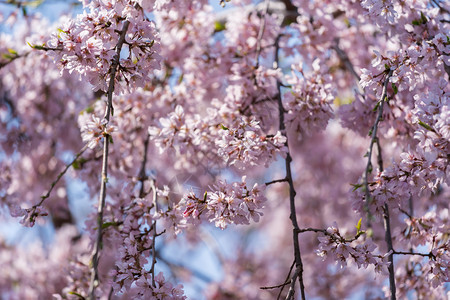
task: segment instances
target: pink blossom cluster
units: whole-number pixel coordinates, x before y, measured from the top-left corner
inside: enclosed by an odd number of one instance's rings
[[[122,241],[118,250],[118,259],[115,263],[115,268],[113,272],[114,281],[112,285],[114,289],[115,293],[126,293],[136,299],[148,299],[148,295],[151,295],[157,299],[186,299],[181,285],[173,286],[170,282],[166,281],[162,273],[155,276],[155,269],[148,270],[147,264],[152,262],[147,258],[152,254],[154,244],[153,239],[156,238],[155,229],[155,224],[152,217],[151,210],[155,205],[147,199],[136,198],[125,210],[126,216],[123,223],[117,224],[121,227],[117,233]],[[115,237],[116,233],[111,233],[112,243],[117,242]]]
[[[287,83],[291,86],[292,90],[284,94],[286,104],[285,105],[287,111],[286,118],[286,122],[290,130],[298,132],[300,136],[309,135],[318,130],[323,130],[326,126],[333,114],[332,105],[335,95],[331,76],[325,73],[325,70],[321,70],[321,65],[319,60],[315,60],[312,65],[313,70],[310,72],[306,72],[301,65],[292,65],[292,75],[287,78]]]
[[[235,182],[231,184],[220,180],[210,187],[210,191],[205,192],[203,198],[200,198],[193,192],[186,194],[181,201],[181,204],[184,209],[183,215],[189,223],[198,223],[205,219],[211,222],[215,222],[215,226],[224,229],[230,224],[249,224],[251,219],[257,223],[262,215],[261,210],[267,200],[263,194],[265,188],[255,183],[252,188],[248,188],[244,177],[241,182]]]
[[[99,143],[104,137],[108,137],[115,131],[115,127],[109,122],[106,122],[106,120],[102,120],[93,114],[91,116],[90,120],[83,120],[80,115],[79,124],[82,124],[80,129],[81,133],[81,137],[83,141],[89,148],[93,149],[97,147]]]
[[[15,205],[10,207],[10,213],[12,217],[22,217],[22,220],[19,222],[24,226],[29,227],[33,227],[35,224],[37,218],[40,217],[46,216],[49,214],[48,213],[43,207],[39,206],[34,206],[30,208],[26,209],[20,208],[19,206]]]
[[[428,254],[429,264],[425,269],[424,267],[422,276],[425,276],[435,289],[440,286],[445,282],[448,282],[450,278],[450,260],[449,251],[450,247],[447,235],[450,229],[449,222],[449,212],[447,208],[437,213],[435,209],[428,212],[423,216],[419,218],[409,218],[405,219],[406,226],[401,235],[403,239],[408,241],[411,245],[416,246],[422,245],[429,249],[430,249]],[[411,261],[418,261],[416,259]]]
[[[321,299],[345,299],[360,296],[371,300],[391,297],[392,290],[386,289],[388,276],[397,283],[397,299],[412,297],[443,300],[448,296],[449,264],[448,221],[450,129],[449,100],[449,4],[440,0],[332,1],[230,1],[224,10],[214,8],[205,0],[85,0],[83,11],[75,17],[62,17],[58,31],[34,14],[26,2],[9,17],[23,20],[0,34],[0,204],[27,226],[48,225],[56,242],[23,249],[0,238],[0,264],[6,270],[0,274],[0,299],[73,299],[88,298],[93,262],[91,255],[99,230],[104,238],[99,253],[97,299],[198,299],[203,295],[208,299],[269,299],[298,297],[302,279],[307,297]],[[103,181],[107,183],[101,226],[94,203]],[[108,153],[107,178],[102,178],[102,138],[112,138]],[[101,120],[106,108],[104,90],[114,91],[111,121]],[[349,235],[358,217],[367,223],[368,230]],[[209,249],[218,266],[197,263]],[[393,245],[384,241],[388,231],[382,219],[389,219]],[[227,231],[225,235],[208,225],[212,224]],[[350,182],[360,181],[348,193]],[[373,146],[372,156],[367,158],[369,145]],[[373,270],[383,273],[374,278]],[[215,238],[207,238],[211,229]],[[232,236],[222,244],[223,236]]]
[[[361,6],[368,10],[367,14],[371,16],[372,19],[376,20],[379,26],[383,26],[389,24],[394,24],[398,17],[398,13],[395,8],[401,5],[396,3],[396,1],[383,1],[369,0],[365,0],[361,2]]]
[[[324,233],[324,236],[318,237],[319,243],[317,251],[317,254],[325,259],[327,257],[332,257],[341,268],[345,267],[349,261],[355,262],[359,269],[361,267],[367,268],[370,264],[374,266],[376,272],[381,272],[386,273],[386,267],[390,264],[387,260],[388,253],[384,255],[379,255],[373,253],[377,246],[370,238],[361,243],[356,242],[356,238],[352,239],[345,239],[341,234],[336,223],[332,227],[328,227]]]
[[[229,128],[222,125],[222,129],[219,133],[219,139],[215,141],[218,148],[218,155],[222,157],[229,165],[235,165],[239,168],[245,168],[245,166],[258,165],[262,164],[266,167],[277,158],[277,154],[285,155],[287,149],[285,145],[286,139],[279,131],[273,136],[264,135],[257,121],[253,119],[247,120],[245,119]]]
[[[162,272],[160,272],[154,279],[156,287],[153,284],[152,280],[150,276],[141,276],[136,282],[136,286],[139,290],[137,294],[133,295],[134,299],[148,299],[148,296],[151,295],[156,299],[181,300],[187,299],[186,295],[185,297],[181,285],[174,285],[166,280]],[[151,289],[151,293],[147,292]]]
[[[75,20],[62,19],[62,24],[58,30],[46,44],[52,53],[54,59],[62,69],[66,69],[70,72],[76,71],[83,78],[90,82],[95,90],[107,91],[113,66],[113,61],[119,55],[118,72],[114,80],[118,83],[115,90],[116,94],[126,89],[130,90],[145,85],[149,75],[155,70],[160,68],[160,62],[161,58],[158,53],[159,43],[154,23],[148,20],[142,10],[135,6],[135,2],[125,1],[93,1],[86,6],[87,11],[77,16]],[[126,44],[127,53],[116,53],[121,34],[125,36],[121,43]],[[129,26],[124,26],[125,22],[129,22]]]

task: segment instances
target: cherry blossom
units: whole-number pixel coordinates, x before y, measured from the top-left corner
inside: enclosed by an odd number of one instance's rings
[[[370,1],[281,1],[83,0],[77,8],[48,20],[51,9],[35,8],[31,2],[0,3],[0,218],[3,230],[0,236],[0,298],[11,299],[313,299],[395,299],[412,298],[446,299],[449,294],[449,233],[450,73],[450,5],[444,1]]]

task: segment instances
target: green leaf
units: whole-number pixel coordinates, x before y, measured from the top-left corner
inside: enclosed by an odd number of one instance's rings
[[[424,14],[423,13],[422,11],[421,13],[421,19],[420,20],[422,24],[426,24],[428,21],[428,20]]]
[[[11,60],[15,58],[16,57],[6,53],[3,53],[2,55],[1,53],[1,58],[7,60]]]
[[[69,33],[68,31],[65,31],[59,28],[57,28],[57,31],[60,33],[70,34]]]
[[[113,140],[113,139],[111,135],[108,135],[109,142],[112,144],[114,143]]]
[[[397,94],[398,92],[398,88],[395,83],[392,83],[392,88],[394,92],[394,94]]]
[[[221,129],[225,130],[229,130],[230,129],[226,127],[222,124],[220,124]]]
[[[31,48],[39,50],[44,50],[45,48],[45,44],[39,45],[32,45],[31,43],[27,42],[27,43]]]
[[[17,53],[14,49],[8,48],[8,52],[12,54],[13,55],[17,56]]]
[[[76,170],[77,170],[81,169],[81,165],[79,161],[77,160],[76,160],[72,163],[72,167]]]
[[[424,128],[430,131],[434,131],[434,129],[429,125],[419,120],[418,124]]]
[[[68,292],[68,294],[77,296],[78,297],[81,299],[85,300],[86,298],[80,294],[76,292],[72,291],[69,291],[71,292]]]
[[[419,20],[413,20],[412,23],[412,25],[418,26],[421,25]]]
[[[353,191],[352,189],[353,192],[362,187],[363,187],[363,184],[351,184],[349,185],[353,186]]]
[[[385,66],[385,70],[389,70],[390,68],[391,67],[387,64],[383,65]]]
[[[226,29],[226,27],[225,23],[223,23],[216,21],[214,25],[214,32],[218,32],[222,31]]]
[[[378,110],[380,103],[380,101],[378,101],[373,109],[374,113],[375,112]]]
[[[356,226],[355,226],[357,230],[357,232],[358,234],[361,230],[361,226],[362,218],[360,218]]]
[[[106,222],[102,224],[102,229],[105,229],[112,226],[116,226],[119,224],[116,222]]]
[[[203,202],[206,202],[207,198],[207,191],[205,191],[203,199]]]

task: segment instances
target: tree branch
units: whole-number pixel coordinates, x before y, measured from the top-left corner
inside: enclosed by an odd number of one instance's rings
[[[50,188],[46,194],[42,196],[41,197],[41,201],[32,207],[37,207],[42,205],[45,200],[50,197],[52,191],[61,178],[64,176],[67,171],[76,161],[87,149],[88,147],[86,144],[75,156],[73,160],[68,164],[67,164],[62,172],[58,174],[57,178],[52,183]]]
[[[152,286],[156,289],[155,276],[156,254],[156,237],[158,236],[156,226],[156,220],[153,220],[153,227],[152,248],[152,262],[150,272],[152,275]],[[157,198],[157,192],[154,180],[151,180],[151,187],[153,191],[153,204],[155,207],[155,211],[158,211]]]
[[[286,178],[282,178],[284,179],[271,180],[273,181],[267,182],[265,184],[266,186],[276,183],[284,182],[288,182],[288,179]]]
[[[390,69],[384,81],[381,99],[378,101],[378,112],[377,117],[371,131],[371,140],[367,155],[368,159],[364,175],[364,182],[366,197],[366,209],[369,214],[369,205],[371,197],[369,187],[368,176],[372,169],[372,163],[371,163],[373,147],[376,143],[378,152],[377,161],[381,173],[383,170],[383,163],[381,147],[377,134],[379,124],[382,119],[384,104],[388,100],[387,93],[387,89],[390,78],[394,72]],[[383,207],[383,215],[385,234],[385,239],[389,253],[388,259],[390,263],[388,267],[389,273],[390,290],[391,294],[391,300],[395,300],[396,298],[395,276],[393,258],[393,248],[390,224],[389,208],[386,202]]]
[[[288,142],[284,120],[284,116],[285,110],[283,106],[281,94],[281,85],[278,79],[277,84],[277,95],[279,115],[279,129],[286,137],[285,145],[288,150],[287,151],[285,162],[286,178],[289,185],[290,211],[290,217],[293,227],[293,233],[294,253],[296,269],[293,276],[290,290],[287,299],[293,299],[294,287],[297,276],[298,278],[300,286],[301,298],[303,300],[305,299],[305,289],[303,281],[303,266],[299,244],[298,233],[299,228],[296,213],[295,199],[296,193],[293,182],[291,167],[292,158],[289,151]],[[278,36],[276,42],[274,69],[278,68],[279,60],[279,41],[282,36]]]
[[[109,136],[107,133],[104,137],[103,157],[102,166],[102,180],[98,202],[97,223],[97,236],[92,255],[92,264],[91,279],[89,289],[89,296],[90,300],[95,300],[95,290],[99,283],[98,272],[98,261],[99,252],[102,247],[102,237],[103,215],[103,211],[105,203],[106,195],[107,172],[109,148]],[[113,114],[112,97],[114,90],[115,75],[119,64],[121,51],[129,25],[129,21],[124,21],[122,29],[116,48],[116,53],[110,67],[110,77],[109,86],[107,94],[107,106],[105,112],[104,118],[108,124],[109,123],[110,117]]]

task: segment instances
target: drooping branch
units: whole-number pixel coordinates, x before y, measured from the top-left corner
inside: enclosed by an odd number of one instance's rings
[[[369,206],[371,201],[371,197],[369,187],[368,177],[372,170],[372,156],[374,143],[375,145],[376,143],[378,152],[377,161],[381,173],[383,170],[383,166],[382,151],[379,140],[377,136],[378,128],[379,124],[382,119],[384,105],[388,100],[387,91],[389,80],[393,73],[393,70],[389,70],[384,81],[383,86],[382,94],[378,104],[378,111],[376,119],[371,131],[371,139],[367,155],[367,163],[364,175],[364,181],[367,213],[369,214]],[[390,263],[388,267],[389,273],[390,290],[391,294],[391,300],[395,300],[396,296],[395,277],[393,259],[393,248],[390,224],[389,208],[386,202],[383,207],[383,216],[386,242],[389,253],[388,259]],[[370,216],[368,218],[369,222]]]
[[[105,134],[104,137],[103,153],[102,168],[102,180],[98,202],[97,223],[97,236],[92,255],[92,262],[91,279],[89,289],[89,296],[90,300],[95,300],[95,290],[99,283],[98,272],[98,266],[99,254],[102,244],[103,209],[104,209],[106,194],[107,172],[108,162],[109,146],[110,138],[109,134]],[[125,41],[125,37],[129,26],[129,21],[124,21],[118,42],[116,46],[116,53],[111,64],[110,71],[110,79],[107,94],[107,104],[104,117],[106,121],[105,127],[109,123],[110,118],[113,113],[112,97],[114,90],[115,77],[120,60],[120,55],[122,47]]]
[[[371,139],[367,153],[367,162],[363,178],[365,190],[365,208],[368,215],[367,220],[367,227],[370,228],[371,226],[371,218],[369,208],[370,201],[371,197],[369,187],[369,181],[368,177],[371,172],[373,167],[372,164],[372,159],[373,147],[376,142],[377,138],[377,133],[379,124],[382,118],[384,106],[386,100],[387,94],[387,88],[389,80],[392,75],[394,71],[390,70],[386,77],[383,85],[383,89],[381,98],[378,103],[378,111],[376,119],[372,128],[371,129]]]
[[[353,65],[350,60],[348,56],[339,46],[339,39],[336,38],[335,41],[335,45],[332,46],[332,47],[336,52],[338,56],[344,64],[347,69],[355,78],[358,82],[360,81],[360,77],[356,71],[355,70]]]
[[[65,167],[62,172],[58,174],[57,178],[52,183],[50,188],[46,194],[42,196],[41,197],[41,201],[33,207],[36,207],[41,206],[46,199],[50,197],[52,191],[56,185],[65,174],[69,168],[73,165],[82,154],[87,150],[88,146],[86,144],[75,156],[73,160],[68,164]]]
[[[266,182],[265,185],[268,186],[272,184],[284,182],[288,182],[288,179],[286,178],[282,178],[284,179],[280,179],[269,181],[271,182]]]
[[[390,263],[388,267],[389,273],[389,277],[391,293],[391,299],[394,300],[396,299],[395,276],[394,268],[393,255],[394,252],[392,240],[390,220],[389,207],[386,202],[383,207],[383,215],[385,234],[385,239],[387,246],[389,254],[388,259]],[[377,153],[378,151],[377,159],[380,172],[382,172],[384,168],[383,165],[382,150],[379,139],[377,137],[375,141],[377,145]]]
[[[296,213],[295,197],[296,193],[293,182],[291,167],[292,158],[290,153],[284,120],[285,109],[282,102],[281,91],[281,85],[279,80],[277,80],[277,97],[279,117],[279,130],[286,135],[286,140],[285,144],[287,151],[285,161],[286,178],[289,185],[290,218],[293,226],[293,235],[294,253],[296,269],[292,278],[291,287],[286,299],[293,299],[293,297],[295,282],[298,279],[300,286],[301,299],[305,300],[305,289],[303,281],[303,265],[299,243],[298,232],[299,228]],[[274,68],[278,68],[279,60],[279,41],[282,35],[279,35],[276,40],[275,58],[274,63]]]
[[[150,272],[152,275],[152,285],[155,289],[156,288],[155,277],[156,254],[156,239],[157,235],[156,220],[153,220],[153,224],[152,225],[153,229],[152,246],[152,262],[150,270]],[[153,193],[153,205],[155,206],[155,210],[158,211],[157,198],[157,191],[154,180],[151,180],[151,186]]]

